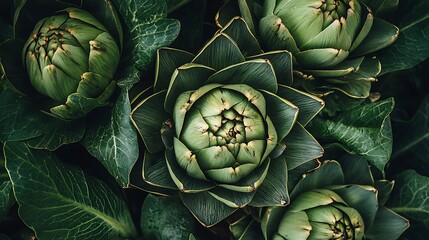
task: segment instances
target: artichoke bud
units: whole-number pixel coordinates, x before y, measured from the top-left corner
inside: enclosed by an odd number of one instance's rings
[[[280,1],[274,9],[272,15],[270,14],[261,19],[260,25],[261,35],[265,42],[278,48],[282,46],[293,53],[297,51],[304,51],[312,49],[330,48],[337,49],[341,49],[345,51],[350,51],[354,41],[362,29],[365,19],[362,19],[361,6],[359,2],[355,0],[314,0],[308,1],[294,0],[288,1]],[[277,43],[271,38],[275,38],[282,43]],[[364,32],[360,35],[368,34]]]
[[[190,104],[186,113],[181,110],[181,106],[195,96],[195,94],[179,96],[175,106],[173,116],[184,116],[184,121],[175,121],[176,137],[174,143],[174,151],[179,164],[190,176],[201,179],[205,179],[220,183],[230,184],[235,183],[247,175],[261,164],[272,149],[267,147],[272,140],[269,133],[275,130],[267,121],[265,101],[261,93],[246,85],[227,85],[214,88],[207,92]],[[189,165],[192,158],[192,167]],[[183,160],[187,156],[188,161]],[[274,143],[277,144],[277,138]]]
[[[57,13],[60,15],[51,16],[43,19],[38,22],[29,38],[24,46],[22,54],[24,66],[26,67],[31,84],[41,94],[49,97],[57,102],[65,104],[61,109],[66,109],[67,113],[61,114],[61,110],[54,113],[65,118],[73,118],[78,117],[96,107],[96,101],[100,106],[107,103],[106,88],[110,88],[111,83],[119,61],[120,53],[116,42],[103,25],[89,13],[75,8],[69,8]],[[69,97],[72,93],[84,99],[97,99],[86,106],[82,106],[82,101],[78,104],[71,103]],[[73,112],[81,114],[73,117]],[[114,91],[109,90],[110,95]]]

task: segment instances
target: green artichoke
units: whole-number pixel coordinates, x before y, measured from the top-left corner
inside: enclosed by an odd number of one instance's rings
[[[62,105],[51,108],[52,113],[62,118],[69,119],[80,117],[97,106],[105,105],[115,89],[116,85],[113,76],[119,63],[120,51],[116,42],[103,25],[88,12],[77,8],[67,8],[56,15],[42,19],[36,24],[22,51],[22,57],[31,83],[38,92],[49,97]],[[87,107],[82,107],[80,99],[93,99]]]
[[[253,220],[248,216],[232,224],[231,229],[236,237],[242,239],[292,239],[296,240],[315,239],[349,239],[353,240],[366,239],[380,239],[393,240],[398,238],[409,226],[409,221],[384,206],[393,188],[393,181],[381,180],[375,181],[366,160],[360,157],[352,156],[345,156],[339,161],[326,161],[316,170],[303,176],[291,192],[291,206],[267,208],[260,213],[260,222]],[[260,230],[254,232],[247,230],[252,228]]]
[[[239,8],[240,15],[246,16],[247,21],[255,25],[254,30],[258,35],[264,49],[269,50],[281,50],[285,49],[291,52],[295,61],[295,82],[314,94],[324,95],[334,90],[339,90],[352,97],[359,98],[365,98],[369,96],[371,82],[376,80],[376,76],[381,72],[381,63],[371,54],[392,44],[398,38],[399,28],[383,20],[374,17],[370,9],[364,4],[357,0],[265,0],[259,15],[254,1],[240,1],[235,8]],[[225,9],[235,7],[230,4],[221,9],[217,19],[218,24],[223,26],[224,18],[228,19],[233,11]]]
[[[322,155],[323,149],[303,127],[311,119],[322,109],[324,101],[277,82],[281,80],[287,82],[291,75],[290,54],[284,51],[278,51],[261,54],[260,47],[243,19],[235,17],[221,30],[195,55],[184,51],[168,48],[159,48],[158,53],[155,85],[142,93],[140,97],[142,101],[138,103],[132,112],[132,120],[141,135],[146,149],[143,162],[143,179],[148,191],[163,194],[166,189],[180,191],[179,195],[184,203],[203,225],[210,226],[222,220],[236,210],[249,204],[255,206],[281,206],[288,203],[287,180],[287,167],[294,168]]]

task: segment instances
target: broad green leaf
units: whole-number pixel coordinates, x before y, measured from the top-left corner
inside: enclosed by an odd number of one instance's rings
[[[130,55],[132,61],[139,70],[146,70],[154,59],[157,49],[164,46],[170,45],[179,34],[180,24],[177,20],[165,18],[167,13],[167,5],[164,0],[114,0],[116,6],[130,33],[129,39],[125,39],[125,53]]]
[[[195,233],[198,223],[178,197],[164,197],[149,195],[145,199],[141,211],[140,222],[140,226],[144,239],[175,240],[187,240],[190,234]]]
[[[0,115],[0,141],[14,141],[29,140],[28,144],[36,148],[54,150],[63,145],[66,144],[77,142],[83,137],[84,131],[84,123],[83,119],[80,119],[72,121],[67,121],[56,118],[47,114],[35,107],[35,100],[30,98],[18,95],[6,89],[0,96],[0,112],[5,113]]]
[[[10,180],[9,176],[5,167],[5,161],[3,153],[3,151],[2,147],[1,147],[0,152],[0,184],[1,184],[5,182]],[[2,145],[4,144],[0,142],[1,145],[0,146],[4,146]]]
[[[413,166],[421,172],[428,176],[429,176],[429,101],[429,95],[422,102],[416,114],[410,121],[404,122],[395,122],[394,141],[395,145],[393,153],[393,159],[404,158]]]
[[[7,215],[10,208],[13,204],[14,203],[14,199],[12,189],[12,185],[10,181],[9,176],[5,167],[5,161],[3,155],[3,151],[4,150],[0,149],[0,223],[6,215]]]
[[[392,133],[389,115],[392,111],[394,106],[394,100],[391,98],[377,102],[364,104],[349,110],[341,112],[333,118],[315,118],[307,127],[313,135],[322,142],[326,144],[331,143],[339,143],[346,151],[354,153],[364,157],[373,165],[381,171],[383,171],[386,164],[390,159],[392,148]]]
[[[133,237],[137,234],[128,209],[124,201],[111,190],[102,182],[86,175],[79,169],[65,165],[50,152],[43,150],[32,150],[23,142],[7,142],[4,147],[6,167],[10,175],[17,203],[19,204],[19,214],[25,223],[35,231],[38,239],[61,239],[67,236],[71,239],[75,238],[86,239],[112,239],[122,237]]]
[[[192,0],[166,0],[167,4],[168,12],[169,13],[173,12],[181,7],[191,1]]]
[[[10,207],[13,205],[14,201],[12,189],[12,185],[10,181],[5,181],[0,184],[0,222],[2,221],[4,217],[8,214]]]
[[[406,236],[410,239],[426,239],[429,231],[429,206],[428,202],[429,190],[429,178],[418,174],[418,173],[413,170],[406,170],[395,177],[396,185],[389,200],[386,205],[392,210],[410,220],[411,224],[411,228],[407,232]]]
[[[399,0],[361,0],[359,1],[365,4],[372,10],[373,14],[377,17],[386,17],[393,13],[396,9],[399,3]]]
[[[378,56],[382,64],[382,74],[395,71],[411,68],[429,57],[429,44],[426,43],[429,41],[429,10],[429,1],[415,0],[409,0],[405,1],[400,1],[397,14],[395,15],[398,20],[399,24],[397,24],[400,30],[400,34],[398,40],[390,46],[379,53]]]
[[[106,108],[94,113],[98,114],[97,118],[89,122],[87,131],[82,141],[88,152],[99,160],[122,187],[128,187],[129,183],[130,173],[138,157],[139,152],[137,138],[137,133],[131,122],[130,118],[131,108],[127,90],[122,90],[113,108]]]

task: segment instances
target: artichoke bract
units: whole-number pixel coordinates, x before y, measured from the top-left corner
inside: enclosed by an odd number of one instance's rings
[[[257,41],[242,18],[234,18],[222,29],[195,55],[191,53],[171,48],[162,48],[158,50],[155,85],[141,93],[139,102],[133,110],[131,119],[141,136],[145,146],[142,176],[145,184],[144,189],[153,193],[166,194],[174,194],[178,192],[181,199],[197,219],[205,226],[212,226],[225,218],[236,210],[247,205],[258,206],[285,206],[289,201],[287,186],[287,171],[323,155],[323,150],[316,140],[303,128],[324,107],[324,102],[318,98],[282,84],[291,80],[291,54],[284,51],[262,52]]]
[[[216,21],[222,26],[232,11],[227,8],[238,8],[241,15],[246,16],[247,21],[252,23],[262,45],[265,50],[281,50],[285,49],[291,52],[295,61],[295,74],[296,84],[300,85],[313,94],[322,95],[328,94],[335,89],[355,98],[365,98],[369,96],[371,82],[375,81],[377,76],[381,71],[381,63],[371,54],[392,44],[398,38],[399,28],[381,19],[375,17],[369,8],[357,0],[267,0],[263,2],[263,9],[261,14],[253,13],[256,5],[253,1],[239,1],[235,4],[228,4],[220,10]]]
[[[103,25],[89,13],[77,8],[67,8],[55,15],[43,19],[38,22],[22,50],[23,61],[31,83],[38,92],[61,104],[50,109],[53,114],[65,119],[74,119],[82,116],[96,107],[105,105],[115,89],[116,83],[113,79],[120,57],[120,51],[116,42]]]
[[[384,206],[394,186],[394,182],[386,180],[375,180],[365,159],[360,157],[345,155],[338,161],[330,160],[324,161],[318,169],[303,175],[302,179],[297,183],[291,192],[291,205],[284,207],[278,207],[266,208],[260,215],[259,221],[254,221],[252,216],[247,216],[230,225],[234,236],[238,239],[292,239],[296,240],[319,239],[348,239],[352,240],[369,239],[377,240],[381,239],[392,240],[397,239],[409,226],[408,220]],[[247,229],[260,229],[253,232]]]

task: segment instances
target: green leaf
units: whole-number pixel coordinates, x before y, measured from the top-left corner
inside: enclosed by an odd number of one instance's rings
[[[373,223],[370,227],[365,233],[365,238],[370,240],[387,239],[398,239],[401,235],[409,226],[408,220],[404,218],[390,210],[384,207],[380,207],[378,210]]]
[[[264,59],[255,59],[228,66],[219,71],[214,74],[209,78],[208,83],[233,84],[246,84],[256,89],[263,89],[273,93],[276,93],[278,89],[277,80],[273,67],[269,61]]]
[[[425,239],[429,230],[429,205],[427,204],[429,193],[429,178],[418,174],[413,170],[406,170],[395,177],[396,185],[389,200],[386,205],[395,212],[409,219],[411,224],[411,228],[408,232],[407,236],[411,239]]]
[[[398,40],[390,46],[379,53],[378,56],[382,64],[382,74],[395,71],[411,68],[429,57],[429,46],[427,43],[429,40],[429,13],[427,10],[429,7],[429,1],[413,0],[406,1],[400,1],[397,14],[395,16],[398,20],[399,24],[400,34]]]
[[[131,117],[132,122],[138,131],[148,151],[152,153],[160,151],[164,148],[161,137],[161,129],[163,123],[172,117],[164,110],[164,102],[166,91],[161,91],[146,98],[141,102],[132,110]],[[147,91],[153,90],[151,88],[144,91]]]
[[[179,20],[181,27],[179,35],[173,43],[172,47],[192,52],[197,52],[203,44],[203,40],[204,34],[206,30],[204,21],[207,5],[206,0],[167,0],[170,1],[174,1],[179,2],[184,5],[170,14],[169,17]],[[170,10],[170,5],[168,1],[167,3]]]
[[[131,108],[127,90],[122,90],[119,97],[113,107],[108,109],[101,109],[98,117],[89,123],[87,132],[82,142],[90,154],[97,158],[122,187],[128,187],[129,183],[129,178],[132,168],[137,160],[139,153],[137,139],[137,133],[131,122],[130,118]]]
[[[154,92],[158,92],[162,90],[167,90],[171,80],[172,75],[176,69],[186,63],[191,62],[194,57],[194,55],[185,51],[169,48],[161,48],[157,50],[157,54],[156,73],[154,87]]]
[[[13,38],[13,29],[11,24],[7,23],[4,19],[0,18],[0,29],[2,29],[2,31],[0,31],[0,43],[6,40],[6,39],[10,39]]]
[[[12,185],[10,181],[6,181],[1,184],[0,185],[0,222],[2,221],[4,217],[8,214],[10,208],[13,204],[14,203],[14,199],[12,189]]]
[[[364,221],[365,228],[372,225],[378,209],[378,203],[377,199],[378,193],[374,187],[370,186],[352,184],[350,185],[346,185],[329,187],[329,189],[335,192],[346,202],[348,206],[353,208],[358,211]]]
[[[249,56],[263,53],[256,38],[252,33],[245,21],[242,17],[236,17],[232,19],[227,25],[222,28],[221,32],[225,33],[233,39],[237,44],[241,51],[244,56]]]
[[[197,219],[201,224],[207,227],[210,227],[221,221],[230,215],[238,209],[232,208],[224,204],[216,199],[207,192],[193,193],[182,193],[182,191],[179,195],[185,205]]]
[[[170,45],[179,34],[180,24],[177,20],[170,19],[166,19],[167,6],[164,0],[115,0],[118,10],[130,32],[129,41],[124,42],[128,48],[127,53],[131,55],[132,61],[139,70],[144,70],[148,68],[153,60],[157,49],[164,46]]]
[[[83,137],[85,125],[83,119],[80,119],[72,121],[67,121],[56,118],[43,112],[35,106],[35,100],[27,97],[18,95],[6,89],[0,96],[0,112],[5,113],[0,115],[0,142],[28,140],[28,144],[36,148],[54,150],[65,144],[77,142]]]
[[[286,160],[289,170],[294,169],[304,164],[322,156],[324,152],[323,148],[305,128],[300,124],[296,123],[289,134],[288,134],[282,143],[287,147],[282,155]]]
[[[254,196],[250,205],[259,207],[266,206],[283,206],[288,205],[290,201],[287,186],[287,182],[288,178],[286,160],[282,157],[281,157],[271,160],[267,175],[262,183],[257,190],[255,196]]]
[[[368,6],[376,17],[386,17],[393,13],[396,9],[399,3],[399,0],[360,0],[360,2],[361,2]]]
[[[370,168],[366,159],[363,156],[348,154],[343,155],[338,161],[340,164],[344,173],[345,183],[350,184],[354,184],[374,186],[374,179],[371,173]]]
[[[166,188],[174,190],[177,190],[177,187],[173,181],[168,171],[168,170],[165,158],[165,152],[160,152],[155,154],[149,153],[147,150],[144,155],[142,170],[140,175],[146,183],[157,187]]]
[[[331,118],[315,118],[308,126],[308,128],[316,138],[325,143],[338,143],[346,150],[357,154],[366,158],[372,164],[382,172],[386,164],[390,159],[392,148],[392,133],[389,115],[392,111],[394,106],[394,100],[391,98],[385,100],[361,105],[357,107],[340,113],[336,116]]]
[[[192,62],[202,64],[218,70],[222,69],[227,67],[244,61],[245,59],[237,45],[235,41],[230,37],[224,33],[217,34],[204,46],[193,60]]]
[[[1,234],[0,235],[0,240],[10,240],[10,238],[8,236]]]
[[[175,197],[159,197],[152,195],[148,195],[145,199],[141,211],[140,226],[144,239],[154,239],[165,240],[169,239],[180,240],[187,240],[190,234],[195,233],[198,223],[195,219],[183,204],[179,198]]]
[[[412,166],[414,166],[421,172],[428,176],[429,176],[429,160],[428,156],[429,152],[429,96],[426,96],[423,100],[416,114],[410,121],[402,122],[395,122],[394,129],[395,129],[394,134],[395,146],[392,158],[395,159],[404,157],[410,161]]]
[[[137,234],[128,209],[123,200],[119,197],[102,182],[86,175],[80,170],[63,164],[50,152],[42,150],[32,150],[23,142],[7,142],[4,147],[6,162],[6,167],[10,175],[16,199],[19,205],[19,214],[25,223],[35,231],[38,239],[60,239],[66,236],[70,238],[99,239],[109,239],[121,237],[133,237]]]
[[[289,52],[285,50],[281,50],[279,51],[273,51],[267,52],[260,54],[247,57],[247,60],[260,59],[267,59],[271,63],[273,67],[279,84],[292,85],[293,79],[292,58],[292,54]]]
[[[192,90],[196,90],[204,85],[207,81],[211,75],[215,73],[214,69],[203,65],[193,63],[189,63],[181,66],[176,69],[171,77],[171,79],[165,99],[164,107],[168,113],[173,113],[176,101],[180,94],[184,92]]]
[[[302,193],[313,189],[322,188],[329,186],[334,185],[344,184],[344,176],[340,166],[338,162],[334,161],[326,161],[322,163],[321,167],[314,171],[303,176],[302,180],[295,186],[291,193],[292,200]]]
[[[325,104],[323,100],[312,95],[284,85],[279,85],[279,88],[277,94],[281,97],[289,101],[295,105],[299,108],[299,112],[297,121],[301,123],[304,126],[320,112],[324,108]]]
[[[235,238],[235,239],[244,240],[263,239],[263,235],[261,230],[260,223],[255,220],[251,215],[248,215],[230,224],[230,229]]]
[[[399,30],[397,27],[390,23],[381,19],[375,18],[374,17],[374,21],[370,31],[363,41],[353,50],[352,57],[356,55],[363,56],[374,52],[384,48],[390,45],[397,39],[399,34]]]

